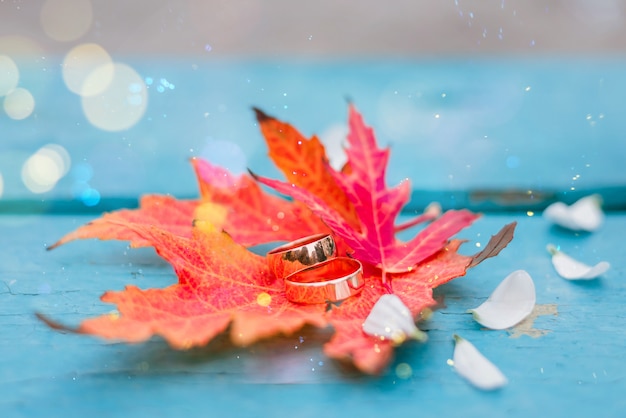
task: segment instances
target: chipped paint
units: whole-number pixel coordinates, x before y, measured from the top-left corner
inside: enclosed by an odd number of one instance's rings
[[[523,335],[527,335],[533,338],[537,338],[552,332],[552,330],[534,328],[534,321],[540,316],[553,315],[558,316],[557,304],[536,304],[533,310],[528,317],[509,330],[509,338],[518,338]]]

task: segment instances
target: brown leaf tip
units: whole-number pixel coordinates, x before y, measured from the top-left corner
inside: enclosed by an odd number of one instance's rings
[[[76,333],[79,332],[75,329],[70,328],[60,323],[55,321],[40,313],[35,313],[36,317],[43,322],[52,329],[62,332],[71,332]]]
[[[260,177],[249,168],[247,170],[249,174],[253,179],[258,180],[259,178]]]
[[[54,249],[59,247],[67,242],[69,240],[61,239],[54,243],[45,247],[46,251],[50,251]]]
[[[257,121],[261,123],[267,121],[275,119],[271,116],[267,114],[260,109],[256,107],[252,108],[255,113]]]
[[[515,221],[504,226],[497,234],[493,235],[483,250],[473,256],[468,268],[474,267],[486,259],[498,255],[501,250],[504,249],[513,238],[517,223]]]

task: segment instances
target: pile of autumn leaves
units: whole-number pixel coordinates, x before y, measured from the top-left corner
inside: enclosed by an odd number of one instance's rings
[[[243,346],[280,333],[291,334],[307,324],[317,327],[333,326],[334,334],[323,348],[328,357],[351,362],[364,373],[378,374],[390,363],[396,341],[363,333],[363,323],[380,297],[390,293],[397,295],[415,318],[425,309],[434,305],[431,289],[465,274],[467,269],[498,253],[512,238],[513,228],[510,224],[493,237],[484,250],[471,257],[456,252],[463,241],[451,237],[479,217],[468,210],[451,210],[441,214],[430,211],[403,225],[397,225],[395,220],[411,196],[408,180],[393,188],[386,187],[385,177],[390,150],[378,148],[374,135],[355,108],[350,106],[346,165],[340,172],[330,168],[322,143],[315,137],[306,139],[294,128],[257,110],[257,118],[269,149],[269,156],[285,176],[286,182],[249,175],[234,176],[226,170],[199,159],[191,160],[200,186],[199,200],[178,200],[169,196],[150,195],[142,198],[139,209],[112,212],[68,234],[51,248],[76,239],[93,238],[127,240],[135,247],[151,246],[172,265],[178,277],[178,283],[163,289],[142,290],[129,284],[123,291],[106,291],[101,300],[116,305],[118,313],[84,320],[74,331],[127,342],[142,342],[158,334],[177,350],[206,345],[217,335],[229,329],[232,343]],[[288,241],[323,232],[333,233],[340,254],[356,258],[363,264],[365,285],[361,294],[336,304],[300,305],[285,300],[283,281],[270,273],[264,257],[249,251],[246,247],[277,241]],[[423,222],[428,222],[412,240],[404,243],[396,238],[396,233]],[[286,199],[263,191],[260,182],[290,198]],[[62,326],[42,317],[52,327]]]

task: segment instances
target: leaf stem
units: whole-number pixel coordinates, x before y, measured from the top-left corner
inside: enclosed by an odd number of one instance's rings
[[[442,211],[440,204],[434,203],[427,207],[423,214],[420,215],[415,218],[410,220],[406,222],[395,226],[395,233],[401,232],[419,224],[433,220],[440,216]]]
[[[387,272],[383,269],[381,279],[382,279],[382,283],[384,287],[389,294],[393,294],[394,293],[392,287],[391,288],[391,283],[387,281],[386,276]]]

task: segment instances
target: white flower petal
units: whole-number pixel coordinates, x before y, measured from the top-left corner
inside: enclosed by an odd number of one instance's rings
[[[477,308],[468,310],[473,314],[474,319],[482,325],[488,328],[495,329],[504,329],[512,327],[527,317],[532,311],[535,305],[536,301],[535,287],[532,279],[526,271],[522,270],[517,270],[508,275],[497,287],[487,300]]]
[[[604,219],[604,215],[601,206],[602,201],[600,195],[591,195],[582,198],[570,206],[568,206],[561,202],[553,203],[544,210],[543,215],[548,220],[565,228],[573,230],[579,230],[592,232],[598,229],[602,224]]]
[[[564,278],[570,280],[588,280],[596,278],[604,273],[609,269],[610,265],[607,261],[602,261],[593,266],[587,265],[573,258],[559,250],[554,245],[550,244],[547,247],[548,251],[552,254],[552,264],[559,275]]]
[[[492,390],[500,388],[508,383],[507,379],[501,371],[492,363],[479,352],[473,344],[457,335],[454,335],[455,345],[453,357],[454,367],[457,372],[475,386],[480,389],[487,390]]]
[[[404,342],[407,338],[411,338],[422,341],[426,340],[427,336],[416,327],[414,319],[410,311],[397,295],[393,294],[386,294],[381,296],[362,325],[363,331],[367,334],[383,339],[389,339],[398,344]]]

